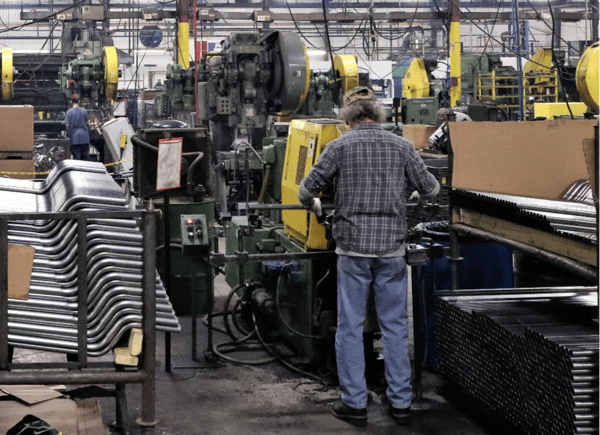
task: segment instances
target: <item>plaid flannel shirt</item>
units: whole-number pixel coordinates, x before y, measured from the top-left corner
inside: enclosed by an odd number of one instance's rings
[[[406,193],[408,180],[425,199],[437,195],[440,185],[427,168],[410,141],[386,131],[377,123],[369,122],[358,124],[353,130],[328,144],[309,173],[301,182],[298,195],[302,203],[308,204],[325,189],[335,187],[335,209],[333,217],[333,238],[342,250],[370,256],[381,256],[401,250],[407,235],[406,210]]]

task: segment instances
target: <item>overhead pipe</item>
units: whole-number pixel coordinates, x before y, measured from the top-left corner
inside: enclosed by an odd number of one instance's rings
[[[517,66],[518,99],[518,121],[525,121],[524,108],[523,81],[523,68],[521,54],[521,36],[519,14],[519,4],[518,0],[512,0],[513,31],[513,48],[516,54]]]

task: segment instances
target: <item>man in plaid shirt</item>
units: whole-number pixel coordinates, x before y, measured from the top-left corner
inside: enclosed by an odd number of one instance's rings
[[[332,405],[333,415],[355,426],[364,426],[367,422],[367,392],[365,376],[363,329],[369,292],[373,288],[379,322],[383,338],[385,369],[389,413],[400,424],[409,424],[411,415],[410,408],[412,394],[410,363],[408,353],[407,272],[405,257],[405,241],[407,234],[406,211],[406,193],[408,181],[416,190],[411,197],[423,202],[436,196],[440,187],[434,176],[430,174],[411,142],[384,130],[379,123],[384,120],[384,112],[371,90],[365,87],[357,87],[346,94],[340,115],[351,127],[352,131],[329,143],[319,157],[318,161],[300,184],[298,196],[302,204],[310,207],[318,216],[322,215],[321,203],[317,196],[331,187],[335,188],[335,209],[333,217],[333,235],[338,256],[338,321],[336,337],[336,351],[339,379],[342,393],[341,400]]]

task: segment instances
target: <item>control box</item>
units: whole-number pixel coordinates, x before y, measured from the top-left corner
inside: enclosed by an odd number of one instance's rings
[[[195,215],[181,215],[181,240],[183,255],[196,256],[200,256],[208,254],[210,247],[206,216],[202,214]]]

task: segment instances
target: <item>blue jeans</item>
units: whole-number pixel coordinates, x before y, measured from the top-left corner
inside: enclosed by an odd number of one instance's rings
[[[71,150],[72,158],[76,160],[79,160],[90,161],[91,159],[89,155],[89,144],[72,144],[71,146]]]
[[[373,286],[376,308],[383,339],[385,370],[385,374],[388,385],[386,392],[389,401],[394,407],[403,408],[410,406],[412,395],[410,362],[408,352],[407,276],[407,269],[404,257],[369,258],[339,255],[338,260],[338,324],[336,336],[336,352],[338,372],[343,402],[353,408],[365,408],[367,404],[363,334],[363,325],[365,320],[367,299],[371,285]]]

